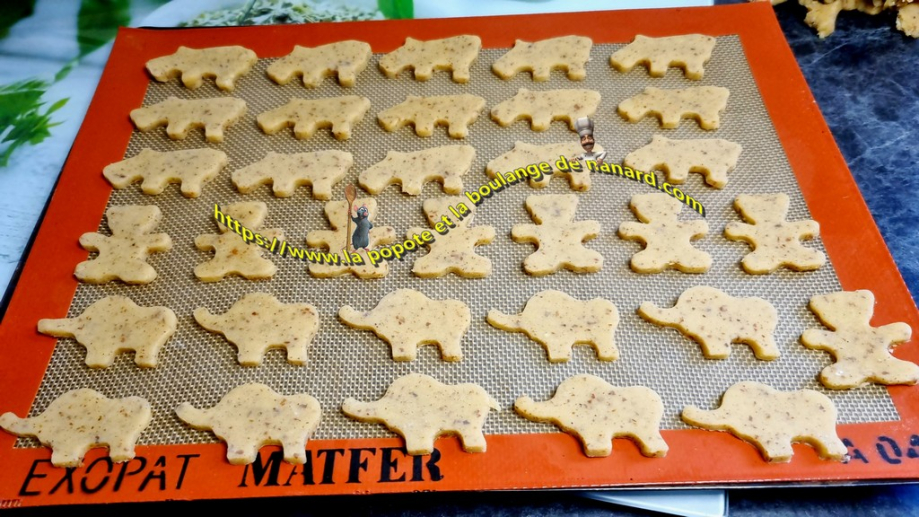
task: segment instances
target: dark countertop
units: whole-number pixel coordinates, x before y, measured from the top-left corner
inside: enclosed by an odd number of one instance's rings
[[[841,13],[835,34],[822,41],[802,21],[807,10],[790,2],[777,7],[778,18],[823,115],[900,270],[915,301],[919,295],[919,204],[915,193],[919,187],[919,39],[908,38],[895,29],[895,17],[891,12],[869,17],[860,13]]]
[[[919,40],[906,37],[895,29],[895,15],[866,16],[861,13],[841,13],[835,34],[821,41],[803,21],[806,9],[789,2],[776,7],[777,16],[822,112],[848,164],[914,299],[919,295],[919,202],[914,198],[919,190]],[[501,516],[632,516],[653,514],[603,504],[563,492],[453,493],[385,495],[356,497],[291,498],[236,501],[210,501],[145,505],[145,510],[193,512],[237,511],[249,514],[269,512],[277,516],[349,515],[368,516],[486,515]],[[730,516],[902,516],[919,515],[919,484],[881,487],[799,488],[729,490]],[[102,507],[68,508],[68,515],[120,515],[138,506],[110,505]],[[42,515],[47,509],[35,509],[10,515]]]

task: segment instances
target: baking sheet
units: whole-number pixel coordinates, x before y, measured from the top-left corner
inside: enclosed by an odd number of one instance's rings
[[[480,385],[500,403],[501,410],[487,419],[485,434],[559,432],[555,426],[528,421],[514,412],[513,401],[521,395],[547,400],[563,379],[586,372],[618,386],[647,385],[665,401],[663,429],[689,428],[678,417],[684,406],[712,407],[728,387],[743,380],[755,380],[785,391],[807,388],[825,392],[838,407],[841,424],[899,419],[884,386],[842,391],[824,389],[815,375],[832,361],[829,354],[805,349],[797,340],[805,328],[822,328],[806,306],[811,295],[842,290],[831,263],[814,272],[781,271],[771,275],[748,275],[739,265],[750,246],[726,240],[721,232],[727,222],[741,220],[731,205],[736,195],[786,192],[792,200],[789,221],[811,218],[753,80],[737,36],[721,36],[701,82],[688,80],[675,68],[662,79],[651,78],[643,66],[623,75],[610,69],[608,57],[624,45],[594,44],[585,81],[573,82],[558,70],[546,83],[533,83],[527,72],[504,82],[489,67],[506,49],[483,49],[473,67],[469,84],[459,85],[444,71],[425,83],[412,80],[410,72],[389,80],[377,68],[378,54],[350,89],[328,79],[314,91],[294,81],[282,88],[268,79],[264,71],[272,60],[264,59],[240,81],[232,95],[248,102],[247,115],[228,130],[224,144],[206,144],[201,130],[178,142],[167,138],[164,127],[145,133],[134,131],[125,158],[148,148],[161,151],[210,147],[229,153],[230,165],[194,199],[183,198],[176,184],[160,196],[144,196],[138,184],[112,193],[108,206],[157,205],[165,216],[158,230],[173,237],[173,250],[150,258],[160,277],[146,286],[80,284],[69,312],[73,318],[98,299],[118,293],[143,306],[168,306],[179,316],[180,328],[163,350],[156,370],[137,369],[131,353],[120,356],[113,368],[98,371],[84,366],[85,349],[72,339],[60,340],[32,410],[36,415],[63,392],[89,386],[112,397],[138,395],[153,403],[155,418],[139,443],[168,444],[216,441],[212,433],[190,429],[172,411],[182,402],[209,408],[237,384],[259,381],[284,394],[309,393],[321,402],[324,418],[314,437],[324,439],[396,436],[383,426],[355,422],[338,410],[346,397],[375,401],[395,379],[411,372],[427,374],[449,384],[470,382]],[[601,92],[594,136],[615,164],[660,133],[670,138],[723,138],[744,146],[740,161],[722,190],[711,188],[695,173],[681,188],[705,205],[709,234],[696,245],[713,256],[713,268],[705,274],[637,274],[627,264],[642,245],[617,238],[618,223],[637,220],[628,207],[631,196],[655,191],[645,184],[594,172],[590,191],[578,193],[578,218],[601,222],[601,234],[585,246],[603,254],[604,266],[598,273],[582,274],[566,271],[538,278],[523,273],[522,262],[535,248],[509,239],[512,225],[532,223],[523,203],[527,196],[572,193],[565,178],[553,178],[548,188],[538,190],[521,183],[493,195],[477,209],[474,224],[494,226],[497,238],[477,250],[493,262],[493,274],[483,279],[414,277],[410,265],[424,250],[393,263],[385,280],[309,277],[305,263],[286,257],[272,257],[280,272],[268,282],[236,278],[205,284],[194,277],[193,268],[214,255],[194,248],[195,236],[216,233],[212,206],[256,199],[267,203],[269,215],[263,228],[282,228],[290,245],[305,246],[307,231],[328,229],[323,201],[313,199],[307,186],[289,198],[275,198],[267,185],[250,194],[238,194],[229,179],[232,171],[262,159],[267,152],[291,153],[335,149],[354,154],[354,166],[332,193],[343,200],[343,186],[393,150],[407,152],[460,143],[476,148],[476,159],[463,181],[469,191],[488,181],[484,166],[519,141],[538,145],[578,140],[565,121],[555,121],[549,131],[533,132],[525,120],[504,129],[483,113],[464,140],[453,140],[439,127],[432,138],[417,137],[411,127],[390,134],[374,122],[375,114],[404,100],[405,96],[469,93],[485,97],[489,108],[514,95],[520,86],[537,90],[583,88]],[[782,357],[770,362],[757,360],[748,346],[737,344],[728,360],[705,360],[697,344],[674,330],[655,326],[635,314],[642,301],[671,307],[680,293],[695,285],[711,285],[735,296],[759,296],[776,306],[780,323],[774,336]],[[352,329],[338,320],[338,308],[347,305],[370,311],[385,294],[402,288],[416,289],[435,299],[457,299],[471,307],[472,323],[462,342],[465,358],[459,363],[442,362],[436,346],[422,347],[416,362],[392,362],[389,346],[371,332]],[[532,295],[552,288],[580,299],[605,298],[615,303],[622,317],[615,336],[622,355],[616,362],[599,361],[591,346],[577,346],[569,363],[550,364],[542,347],[522,334],[496,330],[484,320],[489,309],[518,314]],[[236,362],[236,348],[198,325],[191,315],[198,306],[220,314],[249,292],[269,292],[285,303],[310,303],[320,310],[320,328],[304,368],[288,364],[283,350],[271,351],[262,367],[243,367]],[[710,85],[727,87],[732,93],[718,131],[703,131],[694,120],[685,120],[677,130],[662,130],[654,117],[632,125],[616,113],[616,105],[649,85],[668,89]],[[255,117],[294,98],[324,98],[357,94],[371,99],[371,110],[346,142],[338,142],[327,129],[301,142],[289,130],[267,136],[256,126]],[[375,226],[392,226],[401,237],[412,227],[429,227],[420,207],[424,199],[445,196],[439,184],[427,184],[421,196],[405,196],[395,184],[379,195]],[[172,97],[203,99],[224,96],[212,83],[192,91],[175,81],[148,83],[144,106]],[[702,219],[686,206],[683,219]],[[823,250],[820,239],[805,245]]]
[[[814,376],[830,361],[828,354],[803,349],[796,341],[803,329],[820,326],[805,307],[810,294],[836,291],[864,286],[862,278],[853,283],[853,256],[830,246],[841,232],[838,223],[816,213],[828,207],[814,192],[854,187],[831,141],[812,145],[824,156],[825,176],[816,181],[808,166],[813,156],[787,135],[790,125],[805,131],[817,112],[791,108],[799,95],[788,95],[776,118],[776,86],[750,66],[778,69],[748,36],[757,26],[741,27],[734,18],[755,15],[775,32],[771,10],[747,8],[671,11],[685,25],[668,33],[700,31],[720,36],[703,81],[688,81],[675,69],[662,79],[649,78],[643,67],[624,75],[609,69],[608,56],[630,38],[641,27],[639,14],[605,14],[610,21],[632,22],[602,36],[596,27],[578,31],[595,37],[587,81],[571,84],[557,71],[550,83],[532,83],[527,73],[505,83],[492,75],[488,66],[510,45],[501,20],[465,25],[390,23],[402,33],[386,36],[364,31],[378,53],[395,49],[407,33],[422,39],[478,31],[488,47],[478,57],[469,84],[455,85],[443,71],[426,83],[415,83],[406,72],[396,80],[384,79],[373,62],[350,90],[327,79],[319,89],[274,85],[262,73],[271,57],[287,54],[293,42],[312,45],[342,39],[340,32],[316,27],[315,42],[301,42],[291,29],[275,28],[177,32],[189,45],[196,37],[225,44],[245,41],[265,57],[233,92],[249,102],[247,116],[229,129],[225,143],[216,146],[230,155],[230,166],[194,200],[183,199],[174,186],[161,196],[143,196],[136,185],[115,193],[97,176],[93,197],[66,196],[67,170],[48,217],[68,216],[83,225],[80,231],[68,230],[69,221],[53,228],[67,240],[98,227],[105,204],[158,204],[166,216],[159,230],[173,236],[173,251],[150,258],[161,277],[148,286],[78,286],[72,303],[64,288],[50,294],[63,313],[78,314],[86,305],[108,294],[126,294],[142,305],[164,304],[174,308],[181,322],[155,370],[135,369],[131,356],[121,356],[113,368],[95,372],[82,365],[84,349],[67,339],[51,350],[50,338],[38,337],[51,360],[45,376],[20,384],[16,400],[34,413],[71,386],[90,386],[110,395],[143,395],[154,404],[155,421],[141,437],[140,453],[194,451],[227,482],[243,487],[247,471],[225,465],[224,448],[208,433],[187,429],[171,412],[180,401],[209,407],[235,384],[263,381],[282,393],[310,392],[323,403],[323,421],[308,450],[402,443],[382,426],[352,422],[337,411],[343,398],[377,399],[394,379],[409,372],[430,373],[445,383],[478,382],[503,406],[488,418],[489,452],[479,455],[460,453],[453,437],[436,442],[449,476],[420,480],[410,487],[381,484],[265,487],[258,494],[240,495],[224,486],[175,489],[169,497],[214,497],[405,490],[552,487],[796,479],[839,479],[916,476],[909,462],[868,461],[877,430],[907,446],[898,433],[909,432],[909,404],[896,403],[898,390],[873,387],[830,394],[840,409],[840,434],[867,460],[843,465],[818,460],[807,447],[796,447],[795,461],[789,466],[766,465],[751,446],[724,434],[684,429],[677,416],[686,403],[712,408],[725,388],[740,380],[761,380],[781,389],[820,388]],[[515,140],[538,144],[572,141],[576,135],[558,121],[545,133],[532,132],[524,121],[502,129],[483,113],[463,142],[448,139],[443,128],[424,140],[407,128],[388,134],[375,124],[375,114],[403,100],[406,94],[473,93],[486,97],[488,109],[523,87],[539,89],[570,86],[596,89],[604,96],[595,119],[597,140],[616,162],[660,132],[671,138],[725,138],[743,144],[744,151],[724,190],[710,189],[694,173],[682,188],[705,204],[710,233],[697,246],[714,256],[713,270],[703,275],[631,273],[627,261],[641,246],[616,237],[619,222],[635,220],[627,206],[630,195],[652,190],[623,178],[594,175],[591,191],[579,194],[578,220],[597,219],[603,226],[600,236],[586,245],[604,255],[604,268],[596,274],[559,273],[538,279],[525,276],[519,265],[534,247],[509,240],[511,225],[530,222],[522,203],[527,195],[571,192],[559,177],[538,192],[521,183],[494,195],[480,207],[475,224],[496,227],[496,241],[477,250],[492,261],[495,271],[488,279],[415,279],[410,272],[411,254],[382,280],[312,279],[303,263],[274,256],[280,272],[267,283],[232,279],[213,284],[198,284],[191,270],[210,255],[194,250],[194,236],[217,231],[211,216],[213,204],[258,199],[270,204],[265,228],[283,228],[290,242],[302,246],[307,230],[328,229],[321,207],[302,186],[292,198],[274,199],[266,186],[243,197],[229,183],[229,172],[259,159],[269,150],[297,152],[332,148],[355,154],[349,180],[393,150],[407,151],[464,142],[477,148],[476,161],[464,180],[467,190],[485,182],[484,163],[512,148]],[[665,402],[665,436],[672,449],[666,459],[643,459],[629,442],[617,439],[610,459],[585,459],[576,440],[550,425],[527,422],[510,409],[517,395],[547,399],[560,381],[578,373],[592,373],[618,385],[649,385]],[[781,325],[776,335],[783,357],[773,362],[756,361],[747,346],[736,345],[729,360],[705,361],[696,344],[677,333],[645,322],[633,312],[643,300],[669,307],[683,290],[694,285],[713,285],[737,296],[762,296],[778,306]],[[346,303],[367,311],[386,293],[399,286],[409,286],[436,298],[454,297],[470,305],[474,323],[463,342],[465,358],[461,363],[442,363],[435,347],[423,347],[414,363],[391,362],[388,347],[370,332],[355,331],[337,321],[337,309]],[[600,296],[614,301],[622,317],[616,338],[622,357],[614,363],[599,362],[590,347],[577,347],[569,364],[549,364],[541,347],[524,336],[492,329],[483,319],[488,309],[519,313],[530,295],[555,287],[583,299]],[[190,315],[195,306],[222,313],[245,292],[272,291],[284,302],[306,301],[320,308],[320,330],[305,368],[288,365],[282,351],[270,351],[261,368],[238,367],[233,346],[197,326]],[[724,240],[723,224],[740,218],[730,206],[737,193],[781,192],[791,195],[790,221],[814,216],[823,226],[822,238],[809,246],[828,249],[831,263],[815,272],[748,276],[738,266],[749,246]],[[161,129],[145,134],[131,131],[127,111],[171,94],[181,97],[224,96],[209,83],[193,92],[175,83],[156,84],[135,69],[146,60],[115,53],[97,97],[96,111],[114,121],[124,144],[83,133],[74,148],[103,166],[150,146],[159,150],[207,147],[199,131],[183,141],[170,141]],[[703,132],[690,120],[676,130],[661,130],[653,118],[629,125],[614,112],[616,104],[647,86],[682,87],[709,84],[729,87],[731,94],[719,131]],[[288,130],[268,137],[256,129],[254,116],[293,97],[324,97],[354,93],[370,97],[373,106],[348,142],[336,142],[325,130],[306,141],[295,140]],[[377,198],[380,207],[375,223],[393,226],[399,235],[412,226],[427,226],[419,206],[425,198],[442,196],[439,185],[427,184],[422,197],[407,197],[391,186]],[[876,314],[883,324],[916,317],[914,305],[898,320],[889,308],[905,290],[890,261],[880,278],[893,286]],[[863,258],[886,254],[863,207],[856,204],[849,215],[865,242]],[[151,57],[171,52],[179,44],[145,30],[128,33]],[[32,316],[21,328],[33,332],[36,319],[55,315],[47,305],[14,299],[12,306]],[[133,85],[134,104],[106,98],[104,85],[128,77]],[[86,253],[61,252],[58,273],[66,279]],[[48,452],[20,439],[14,458],[40,457]],[[521,17],[515,25],[520,35],[531,34],[540,17]],[[92,156],[87,141],[106,151],[106,158]],[[77,210],[92,202],[93,223]],[[108,494],[108,500],[157,496]],[[275,36],[268,54],[257,45]],[[536,39],[571,32],[556,28]],[[705,455],[713,443],[725,453]],[[486,465],[493,473],[472,478]],[[85,128],[100,128],[91,116]],[[698,217],[684,208],[684,219]],[[95,450],[86,461],[103,457]]]

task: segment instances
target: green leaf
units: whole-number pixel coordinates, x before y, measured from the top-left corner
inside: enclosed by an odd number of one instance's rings
[[[65,105],[68,99],[58,100],[42,112],[43,103],[41,99],[49,86],[47,82],[35,79],[0,85],[0,133],[3,137],[1,143],[6,145],[0,152],[0,167],[5,167],[16,149],[26,145],[36,145],[51,136],[50,129],[60,123],[51,121],[51,115]]]
[[[44,81],[36,80],[26,80],[0,86],[0,135],[21,115],[36,109],[41,105],[40,100],[48,86]]]
[[[387,19],[413,19],[413,0],[378,0],[378,7]]]
[[[9,34],[9,29],[19,21],[32,15],[34,10],[35,0],[5,0],[0,6],[0,39],[4,38]]]
[[[62,107],[68,102],[69,98],[64,98],[59,100],[53,104],[52,105],[46,113],[50,115],[52,113],[58,110]]]
[[[74,67],[79,62],[79,58],[76,58],[69,62],[56,73],[54,77],[54,81],[55,83],[60,81],[67,77]]]
[[[130,0],[82,0],[77,21],[78,30],[77,39],[80,50],[80,57],[85,56],[113,39],[117,32],[118,27],[128,25],[130,21]]]

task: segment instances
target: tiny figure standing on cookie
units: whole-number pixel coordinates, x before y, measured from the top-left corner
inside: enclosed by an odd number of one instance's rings
[[[361,248],[367,251],[370,243],[369,231],[373,228],[373,224],[369,219],[369,211],[366,206],[362,206],[356,210],[356,216],[350,219],[357,225],[352,235],[351,241],[352,247],[354,251]]]
[[[587,117],[581,117],[576,120],[575,124],[575,128],[580,138],[580,142],[585,152],[574,157],[574,160],[581,162],[582,170],[589,170],[586,162],[595,161],[597,166],[602,165],[608,152],[604,151],[599,153],[592,152],[595,143],[593,135],[594,125],[592,121]]]

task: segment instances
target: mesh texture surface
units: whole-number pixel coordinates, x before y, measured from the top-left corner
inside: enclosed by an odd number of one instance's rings
[[[738,194],[785,192],[791,198],[789,221],[811,218],[758,91],[737,36],[720,37],[701,81],[686,80],[681,70],[670,68],[665,78],[651,78],[643,65],[624,75],[611,69],[608,57],[623,44],[594,44],[585,81],[573,82],[558,70],[547,83],[533,83],[528,72],[504,82],[489,67],[506,49],[484,49],[475,62],[469,83],[457,84],[442,70],[427,82],[414,82],[410,71],[388,80],[379,70],[377,54],[352,88],[342,88],[330,77],[317,89],[305,89],[298,80],[281,87],[267,78],[264,70],[273,60],[263,58],[230,94],[217,90],[211,79],[197,90],[187,90],[175,79],[166,84],[150,81],[144,103],[149,106],[171,95],[181,98],[237,96],[248,103],[246,116],[230,127],[222,144],[206,144],[201,130],[193,130],[186,140],[170,141],[163,128],[133,135],[124,157],[132,157],[146,147],[161,151],[212,147],[228,153],[231,164],[193,200],[182,197],[176,184],[157,197],[141,194],[139,184],[112,193],[108,205],[159,205],[165,220],[156,231],[170,234],[174,249],[149,258],[160,277],[146,286],[80,284],[68,313],[72,318],[104,296],[121,294],[144,306],[166,305],[178,314],[178,330],[161,352],[157,369],[136,368],[132,354],[122,354],[108,370],[90,369],[84,365],[85,349],[70,338],[59,340],[30,414],[36,415],[67,390],[90,386],[110,397],[138,395],[152,402],[155,417],[138,442],[145,445],[216,442],[212,433],[191,429],[177,418],[173,409],[183,402],[209,408],[233,387],[246,382],[263,382],[282,394],[306,392],[320,400],[323,413],[315,440],[393,436],[381,425],[358,423],[340,413],[343,399],[377,400],[395,379],[411,372],[424,373],[450,384],[472,382],[482,386],[502,407],[487,419],[485,434],[559,432],[553,425],[530,422],[514,413],[513,401],[522,394],[544,401],[566,377],[589,372],[619,386],[643,385],[654,389],[665,401],[663,429],[688,428],[678,416],[685,405],[713,408],[726,388],[742,380],[761,381],[781,390],[814,389],[829,395],[839,409],[839,423],[897,420],[898,415],[884,387],[871,386],[845,391],[825,390],[816,377],[832,360],[829,354],[805,349],[797,339],[806,328],[823,328],[806,307],[811,295],[842,290],[831,262],[815,272],[780,271],[767,275],[747,275],[739,265],[750,246],[723,238],[724,224],[741,219],[731,205]],[[590,191],[580,193],[576,220],[599,220],[601,235],[585,244],[603,255],[605,264],[597,274],[578,274],[566,271],[538,278],[524,274],[521,262],[535,247],[511,241],[510,230],[516,224],[532,222],[523,204],[528,195],[572,193],[563,177],[553,178],[548,187],[537,191],[522,182],[495,194],[478,207],[474,225],[493,225],[498,237],[476,251],[492,261],[493,273],[485,279],[416,278],[410,264],[423,250],[391,264],[385,279],[365,280],[349,275],[329,280],[309,276],[305,262],[269,255],[279,270],[268,282],[233,277],[214,283],[198,282],[192,269],[214,255],[194,248],[195,236],[218,232],[213,217],[213,205],[260,199],[270,208],[264,228],[282,228],[289,243],[304,248],[307,231],[329,229],[323,202],[312,198],[310,187],[300,187],[292,198],[274,198],[268,185],[242,196],[229,181],[231,172],[263,158],[268,151],[288,153],[335,149],[353,153],[354,165],[345,180],[334,187],[333,199],[344,199],[343,185],[393,150],[408,152],[449,144],[469,144],[477,149],[473,168],[463,177],[466,191],[486,183],[485,165],[520,141],[535,144],[577,142],[566,122],[555,121],[546,132],[533,132],[525,120],[504,129],[490,119],[487,111],[521,89],[587,88],[601,92],[602,100],[594,118],[596,142],[609,152],[607,161],[620,163],[626,154],[649,143],[654,133],[673,138],[723,138],[743,145],[743,153],[724,190],[708,187],[700,174],[692,174],[681,189],[704,204],[710,232],[695,245],[713,256],[713,267],[706,274],[637,274],[630,270],[629,259],[643,247],[615,235],[620,222],[636,220],[628,205],[631,195],[654,191],[649,186],[615,176],[594,174]],[[676,331],[646,322],[635,311],[645,300],[669,308],[683,291],[698,284],[716,287],[734,296],[760,296],[775,305],[780,319],[775,335],[782,357],[772,362],[757,361],[747,345],[735,345],[728,360],[705,360],[698,344]],[[398,288],[412,288],[436,299],[455,298],[469,305],[473,322],[462,342],[464,359],[457,363],[443,362],[436,346],[422,347],[415,362],[392,362],[388,345],[369,331],[354,330],[338,320],[337,312],[343,304],[369,311],[386,294]],[[613,301],[621,315],[615,338],[622,357],[614,362],[600,362],[591,346],[576,346],[569,363],[550,364],[542,347],[523,334],[498,331],[484,320],[489,309],[518,314],[532,295],[553,288],[583,300],[600,297]],[[319,308],[320,327],[305,367],[288,364],[283,350],[269,350],[261,367],[238,366],[235,347],[222,336],[205,331],[191,316],[197,306],[221,314],[248,292],[270,292],[284,303],[307,302]],[[652,116],[632,125],[616,113],[618,103],[650,86],[681,88],[706,85],[726,86],[731,94],[718,131],[702,131],[694,120],[684,119],[678,129],[664,130]],[[270,137],[258,129],[255,116],[295,98],[320,98],[354,94],[368,97],[373,105],[347,141],[336,141],[327,128],[306,140],[296,140],[288,128]],[[441,95],[470,93],[484,97],[488,104],[463,141],[452,140],[440,126],[430,138],[417,137],[410,126],[390,134],[377,125],[376,114],[404,100],[406,95]],[[429,227],[421,209],[424,199],[445,196],[439,183],[427,183],[421,196],[410,197],[392,185],[379,195],[374,225],[391,225],[402,238],[409,227]],[[36,440],[19,439],[18,446],[39,446]],[[701,217],[685,207],[681,219]],[[824,250],[819,238],[805,245]],[[109,233],[104,217],[98,231]]]

